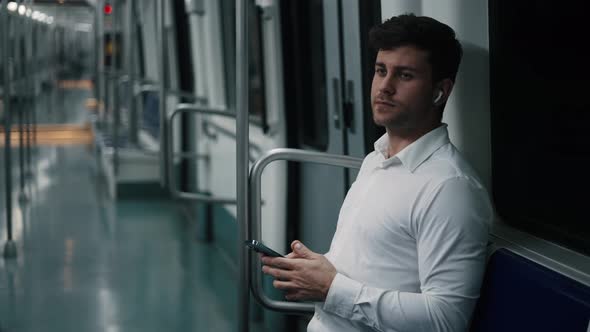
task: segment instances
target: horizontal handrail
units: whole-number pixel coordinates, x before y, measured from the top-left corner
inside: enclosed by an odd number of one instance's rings
[[[197,159],[208,160],[209,158],[209,156],[208,155],[191,152],[178,152],[176,153],[172,153],[172,155],[174,158],[183,159]]]
[[[107,68],[100,70],[98,72],[109,76],[106,78],[111,79],[109,78],[123,77],[123,76],[127,77],[127,80],[137,83],[146,84],[157,84],[157,81],[144,77],[138,76],[134,76],[129,73],[122,70],[118,70]]]
[[[127,83],[132,81],[131,77],[129,75],[123,74],[124,75],[119,75],[117,83],[120,85],[124,83]]]
[[[142,84],[137,91],[134,92],[134,97],[136,97],[145,92],[159,92],[159,88],[157,85],[153,84]]]
[[[166,94],[180,97],[193,99],[197,102],[202,102],[206,98],[197,96],[192,93],[187,91],[167,89]],[[141,84],[138,90],[134,92],[134,97],[138,97],[141,93],[150,92],[159,92],[159,85],[152,83],[147,83],[145,84]]]
[[[105,75],[107,79],[115,78],[121,76],[125,75],[125,73],[121,71],[115,70],[116,69],[104,68],[106,69],[99,71]]]
[[[157,81],[143,77],[135,76],[129,74],[130,78],[134,83],[145,84],[157,84]]]
[[[166,123],[166,132],[168,136],[166,140],[168,143],[169,151],[173,151],[172,141],[173,143],[172,128],[174,118],[181,113],[194,113],[216,115],[231,117],[235,117],[234,112],[229,112],[225,109],[221,108],[208,107],[194,104],[179,103],[175,108],[168,116]],[[236,198],[228,198],[209,196],[204,194],[182,191],[177,189],[174,173],[174,158],[169,158],[166,162],[168,163],[169,189],[172,195],[177,198],[192,200],[210,203],[225,204],[237,204]],[[203,158],[199,155],[194,155],[194,158]],[[187,157],[185,159],[193,158],[193,156]]]
[[[184,98],[188,98],[192,99],[196,102],[204,103],[206,102],[206,98],[204,97],[200,97],[190,92],[181,90],[168,89],[167,88],[166,93],[171,95]]]
[[[233,140],[237,140],[236,134],[230,130],[221,126],[214,122],[205,119],[203,122],[203,128],[205,136],[213,140],[217,140],[217,134],[221,134]],[[257,160],[255,156],[262,155],[262,150],[259,146],[252,142],[250,142],[248,152],[249,163],[250,162],[254,163]],[[209,131],[209,127],[215,131],[213,133]]]
[[[362,163],[362,159],[348,156],[338,155],[294,149],[280,148],[271,150],[257,160],[251,169],[249,178],[250,186],[250,206],[251,216],[248,227],[251,231],[252,239],[261,239],[261,181],[263,170],[272,162],[279,160],[313,163],[331,166],[359,169]],[[303,303],[272,300],[263,292],[262,276],[259,257],[255,254],[255,259],[251,261],[250,272],[255,271],[254,278],[250,278],[250,287],[255,299],[261,303],[266,308],[277,311],[300,314],[307,314],[314,311],[314,305],[310,303]],[[245,246],[241,246],[242,255],[247,250]]]
[[[170,113],[169,118],[170,121],[180,113],[194,113],[212,115],[216,115],[226,117],[235,118],[235,113],[227,110],[226,108],[205,106],[199,105],[197,104],[181,103],[176,106],[174,110]]]
[[[134,76],[130,74],[127,73],[126,75],[130,77],[130,80],[136,83],[145,84],[157,84],[157,80],[156,82],[155,80],[140,76]]]

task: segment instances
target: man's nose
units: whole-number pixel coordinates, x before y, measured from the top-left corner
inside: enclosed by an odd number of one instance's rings
[[[389,75],[385,77],[384,77],[379,86],[379,92],[384,93],[382,94],[390,95],[394,94],[396,90],[394,78],[390,75]]]

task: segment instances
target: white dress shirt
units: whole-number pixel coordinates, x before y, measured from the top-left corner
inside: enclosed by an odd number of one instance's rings
[[[338,271],[324,303],[316,303],[315,314],[308,326],[308,331],[466,331],[478,295],[485,266],[487,238],[493,212],[487,192],[471,168],[449,140],[446,125],[442,124],[387,160],[388,138],[386,134],[375,143],[375,150],[365,158],[357,178],[347,194],[340,212],[337,229],[326,257]]]

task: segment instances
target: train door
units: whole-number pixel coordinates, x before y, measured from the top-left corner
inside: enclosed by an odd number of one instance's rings
[[[283,8],[293,22],[288,22],[285,32],[291,42],[286,54],[286,84],[292,85],[286,89],[292,92],[287,98],[288,111],[290,115],[290,146],[308,150],[359,157],[366,155],[366,134],[375,130],[366,130],[367,115],[370,115],[368,97],[368,76],[372,66],[366,65],[373,61],[366,50],[366,30],[380,20],[376,4],[365,4],[359,0],[292,1]],[[327,251],[336,227],[339,209],[349,187],[356,177],[356,173],[338,168],[308,164],[301,164],[290,168],[291,187],[297,187],[290,212],[293,237],[301,239],[312,250],[322,253]]]

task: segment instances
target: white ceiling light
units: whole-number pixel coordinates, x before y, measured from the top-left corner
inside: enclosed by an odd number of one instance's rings
[[[33,11],[32,15],[32,19],[37,20],[38,20],[38,18],[40,14],[40,12],[35,10],[36,11]]]
[[[32,10],[29,8],[27,8],[26,12],[26,16],[29,17],[31,17],[32,13]]]
[[[13,12],[17,10],[18,8],[18,4],[15,2],[10,2],[7,4],[7,8],[8,10]]]
[[[18,13],[21,15],[25,15],[27,9],[25,5],[20,5],[18,8]]]
[[[54,20],[54,17],[53,16],[49,16],[48,18],[47,16],[46,23],[50,25],[53,24]]]

